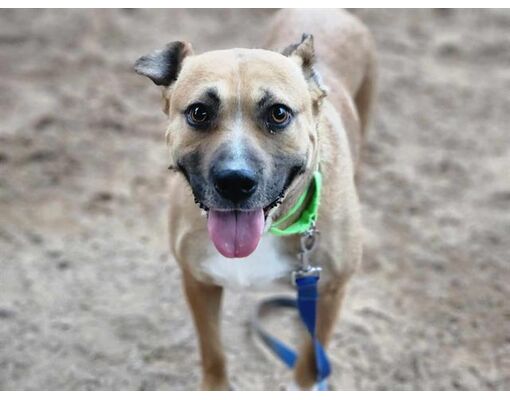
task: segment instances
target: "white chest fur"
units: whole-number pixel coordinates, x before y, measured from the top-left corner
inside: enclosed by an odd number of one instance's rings
[[[202,272],[206,274],[217,283],[229,287],[239,287],[262,286],[283,277],[289,276],[290,272],[295,265],[296,261],[281,251],[280,240],[279,238],[266,233],[263,236],[256,250],[249,256],[245,258],[236,258],[232,259],[223,257],[210,243],[209,256],[204,260],[201,266]]]

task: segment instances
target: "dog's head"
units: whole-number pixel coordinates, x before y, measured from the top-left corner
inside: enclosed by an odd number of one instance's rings
[[[220,253],[228,257],[244,257],[254,251],[260,239],[268,214],[278,205],[289,190],[310,166],[317,147],[316,116],[321,101],[325,93],[313,68],[313,37],[304,34],[301,43],[287,47],[283,54],[265,50],[234,49],[208,52],[200,55],[193,55],[189,43],[175,42],[136,61],[135,71],[146,76],[163,89],[164,110],[169,118],[167,137],[173,166],[184,174],[200,207],[208,211],[208,228],[211,239]]]

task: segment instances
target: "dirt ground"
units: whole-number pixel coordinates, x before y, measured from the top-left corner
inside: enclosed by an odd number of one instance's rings
[[[118,389],[139,390],[195,389],[199,380],[199,358],[193,329],[182,295],[178,269],[168,253],[165,215],[168,201],[164,120],[156,87],[130,71],[132,62],[140,55],[176,38],[190,40],[198,51],[231,47],[256,47],[272,10],[225,10],[112,10],[35,11],[1,10],[0,21],[0,389]],[[364,171],[361,191],[366,238],[364,267],[353,280],[330,349],[333,368],[332,386],[336,389],[510,389],[510,138],[510,11],[355,10],[372,31],[377,41],[380,77],[376,119],[364,153]],[[232,383],[239,389],[278,389],[290,381],[290,372],[262,351],[250,335],[247,322],[256,300],[268,293],[228,291],[225,300],[223,333]],[[290,318],[273,322],[273,329],[285,338],[295,331],[296,321]]]

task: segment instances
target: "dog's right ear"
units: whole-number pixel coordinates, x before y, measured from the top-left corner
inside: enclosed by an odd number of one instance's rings
[[[146,76],[152,80],[156,85],[168,87],[176,80],[181,69],[184,58],[192,54],[193,52],[190,42],[175,41],[167,44],[165,48],[157,50],[147,55],[141,57],[134,63],[134,69],[138,74]]]

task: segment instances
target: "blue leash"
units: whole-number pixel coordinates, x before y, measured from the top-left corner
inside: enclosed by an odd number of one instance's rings
[[[252,322],[253,327],[268,347],[290,368],[294,368],[297,360],[297,355],[295,351],[263,329],[258,321],[261,310],[265,307],[288,307],[297,308],[300,317],[311,337],[315,356],[316,382],[315,389],[320,390],[327,390],[327,378],[330,374],[331,367],[325,351],[316,335],[317,306],[318,294],[317,289],[321,268],[313,266],[310,262],[310,255],[316,246],[319,233],[315,223],[317,219],[322,185],[322,175],[317,164],[311,184],[285,216],[272,223],[270,232],[278,236],[286,236],[300,234],[301,251],[299,254],[300,264],[292,274],[292,280],[297,289],[297,300],[281,297],[273,298],[262,302],[257,309]],[[282,230],[281,225],[297,214],[301,210],[299,218]],[[308,204],[303,206],[307,198],[309,198]]]
[[[311,337],[313,344],[315,356],[316,375],[316,386],[317,390],[328,390],[327,378],[331,372],[331,367],[325,351],[316,336],[316,324],[318,291],[317,289],[319,277],[318,269],[313,269],[311,273],[298,271],[295,275],[294,281],[297,289],[297,300],[287,297],[273,297],[265,300],[259,303],[252,320],[252,326],[262,340],[271,351],[288,367],[292,369],[295,365],[297,360],[297,352],[281,341],[267,332],[261,325],[259,321],[261,315],[265,310],[277,307],[282,308],[297,308],[300,317]]]

